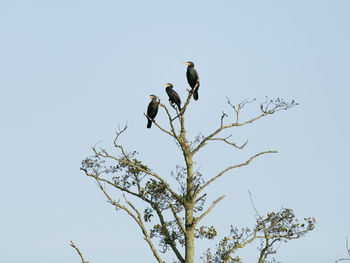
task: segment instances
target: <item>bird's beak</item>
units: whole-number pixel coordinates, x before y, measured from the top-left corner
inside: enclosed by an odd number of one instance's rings
[[[163,85],[167,87],[171,86],[167,83],[165,84]]]
[[[149,96],[146,97],[151,98],[153,97],[149,95]]]
[[[183,64],[189,65],[191,65],[187,62],[186,62]]]

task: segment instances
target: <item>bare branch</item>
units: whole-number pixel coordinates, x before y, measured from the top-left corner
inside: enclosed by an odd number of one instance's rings
[[[204,194],[200,196],[200,197],[195,200],[195,204],[196,203],[204,199],[207,195],[207,193],[204,193]]]
[[[79,255],[82,261],[82,263],[89,263],[89,262],[85,260],[82,254],[79,249],[73,242],[74,241],[70,241],[70,246],[72,246],[76,251]]]
[[[238,149],[242,149],[247,145],[248,141],[248,140],[243,144],[239,146],[235,143],[227,141],[227,139],[231,137],[232,135],[229,136],[225,138],[210,138],[209,140],[215,141],[214,140],[218,141],[222,141],[228,144],[233,146]]]
[[[114,201],[101,184],[100,179],[101,178],[95,177],[95,179],[99,187],[104,194],[107,198],[109,203],[110,203],[116,207],[117,209],[121,209],[125,211],[126,211],[139,225],[140,223],[137,217],[126,207],[122,205],[118,202]]]
[[[97,180],[102,181],[120,190],[129,194],[137,197],[144,200],[145,198],[138,193],[133,192],[129,190],[126,188],[120,186],[106,179],[102,178],[95,174],[91,174],[85,169],[83,169],[84,173],[89,177],[95,178]]]
[[[125,195],[123,193],[123,197],[127,204],[136,212],[138,220],[138,222],[143,224],[143,222],[141,214],[132,203],[128,200],[127,199]]]
[[[160,103],[160,106],[165,109],[166,112],[169,119],[169,121],[171,128],[172,136],[176,138],[178,141],[178,139],[175,129],[173,125],[173,120],[167,108],[164,104]]]
[[[238,123],[239,121],[239,115],[240,111],[245,105],[249,103],[249,104],[254,102],[257,99],[253,98],[255,99],[250,99],[248,98],[241,102],[236,106],[232,104],[228,97],[226,97],[227,101],[228,104],[232,107],[236,114],[236,122],[234,123]]]
[[[180,112],[180,115],[183,115],[185,112],[187,107],[190,102],[192,96],[195,90],[197,90],[199,83],[199,79],[198,77],[197,82],[194,88],[190,90],[188,90],[189,93],[185,103]]]
[[[257,120],[272,113],[263,113],[258,116],[247,121],[242,123],[237,123],[239,122],[229,124],[227,125],[222,125],[216,130],[212,133],[203,139],[200,143],[192,152],[194,154],[199,151],[199,149],[203,147],[206,143],[207,141],[211,139],[216,135],[220,133],[221,131],[232,127],[239,126],[243,126],[247,124],[252,123]],[[222,123],[222,118],[221,121]]]
[[[223,195],[220,197],[212,203],[212,205],[200,216],[194,220],[194,226],[197,225],[198,222],[204,218],[204,216],[206,216],[214,207],[214,206],[224,198],[227,196]]]
[[[183,107],[178,115],[180,118],[179,117],[181,128],[181,136],[182,142],[179,142],[183,151],[186,151],[186,149],[188,146],[185,136],[186,131],[185,130],[184,119],[184,115],[187,108],[191,100],[192,96],[194,92],[198,87],[199,83],[199,78],[194,88],[188,91],[189,93]]]
[[[180,227],[184,234],[186,234],[186,232],[185,228],[177,214],[175,209],[171,203],[171,202],[168,201],[168,203],[172,211],[177,223]]]
[[[95,178],[97,183],[102,191],[105,195],[111,204],[112,204],[117,208],[121,209],[127,212],[135,221],[138,224],[142,231],[145,237],[145,239],[159,263],[164,263],[162,259],[160,257],[152,242],[148,233],[143,223],[141,215],[137,209],[132,205],[132,203],[127,200],[124,194],[124,198],[130,207],[136,212],[137,216],[131,212],[128,208],[122,205],[118,202],[114,201],[106,191],[98,178]]]
[[[121,134],[125,132],[128,127],[128,123],[126,123],[123,128],[120,128],[118,123],[118,131],[116,132],[116,136],[114,140],[114,146],[118,148],[119,148],[119,145],[116,144],[116,142]]]
[[[150,120],[152,120],[152,121],[160,130],[169,135],[173,137],[175,137],[175,135],[174,135],[170,132],[163,128],[153,119],[153,120],[150,118],[144,113],[144,116]]]
[[[260,108],[262,112],[271,114],[281,110],[286,110],[295,106],[300,105],[293,100],[290,102],[286,102],[282,99],[281,98],[273,99],[268,99],[268,97],[266,97],[266,101],[265,102],[260,104]]]
[[[227,98],[226,96],[227,102],[234,110],[238,110],[236,109],[238,108],[242,109],[246,104],[250,104],[254,102],[255,100],[256,102],[256,98],[251,99],[249,98],[246,99],[239,103],[237,106],[233,105],[228,97]]]
[[[180,116],[180,112],[176,106],[174,105],[176,104],[171,104],[170,99],[169,102],[171,106],[172,107],[173,107],[176,112],[176,116],[175,117],[171,119],[173,121]]]
[[[232,126],[244,126],[244,125],[252,123],[259,119],[268,115],[272,114],[274,113],[265,112],[267,113],[263,113],[258,116],[247,121],[246,122],[233,124]]]
[[[228,251],[224,260],[223,263],[227,263],[230,259],[230,255],[237,250],[237,249],[242,248],[251,243],[256,239],[261,238],[263,237],[261,236],[257,236],[257,234],[255,231],[253,234],[248,237],[250,238],[246,237],[248,238],[244,240],[243,243],[238,243],[234,246]]]
[[[227,99],[229,104],[233,109],[236,115],[236,121],[226,125],[224,125],[224,119],[228,115],[225,113],[223,113],[220,119],[220,127],[203,139],[198,145],[192,152],[193,155],[200,150],[204,146],[208,140],[213,140],[213,137],[220,133],[222,131],[234,127],[238,127],[246,125],[252,123],[265,116],[273,114],[278,111],[282,110],[286,110],[294,106],[298,105],[298,103],[295,103],[293,99],[291,103],[285,102],[279,98],[275,100],[271,100],[266,104],[262,102],[261,107],[262,112],[261,114],[247,121],[243,122],[239,122],[239,117],[240,111],[246,104],[251,103],[255,101],[255,99],[247,99],[240,103],[236,106],[232,104],[228,98]]]
[[[262,219],[262,215],[261,217],[260,215],[254,204],[251,193],[252,192],[248,191],[250,198],[251,204],[257,216],[261,219]]]
[[[223,121],[224,123],[224,118],[229,116],[224,112],[222,112],[222,114],[220,122],[220,126],[221,128],[224,124]]]
[[[250,158],[245,162],[240,164],[234,165],[227,168],[214,177],[212,178],[208,181],[197,191],[196,195],[197,195],[206,187],[215,180],[217,179],[227,172],[233,169],[244,166],[248,165],[252,160],[261,155],[267,154],[270,153],[277,153],[277,151],[264,151],[266,152],[261,152],[255,155]]]

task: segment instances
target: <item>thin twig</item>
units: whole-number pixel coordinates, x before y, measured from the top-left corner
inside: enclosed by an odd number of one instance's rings
[[[82,254],[79,249],[73,242],[74,241],[70,241],[70,246],[72,246],[76,251],[79,255],[82,261],[82,263],[89,263],[89,262],[85,260]]]
[[[230,142],[227,140],[230,136],[231,138],[231,135],[225,138],[210,138],[209,140],[215,141],[214,140],[218,141],[222,141],[228,144],[233,146],[238,149],[242,149],[247,145],[248,141],[248,140],[243,144],[239,146],[236,143]]]
[[[169,122],[170,124],[173,137],[175,137],[178,141],[177,135],[175,129],[173,125],[173,120],[169,112],[169,111],[165,105],[160,103],[160,106],[165,109],[166,112],[169,119]]]
[[[116,136],[114,140],[114,143],[115,147],[119,148],[116,143],[117,140],[121,134],[125,132],[128,127],[128,124],[127,121],[123,128],[120,128],[118,123],[118,131],[116,132]]]
[[[261,217],[260,215],[254,204],[252,196],[250,191],[248,189],[248,191],[250,198],[251,204],[257,216],[259,216],[260,219],[262,219],[262,215]]]

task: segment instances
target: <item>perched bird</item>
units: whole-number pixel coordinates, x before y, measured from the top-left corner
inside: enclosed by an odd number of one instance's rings
[[[156,116],[158,111],[159,101],[158,101],[156,96],[154,95],[149,95],[149,98],[153,99],[152,100],[149,104],[147,110],[148,121],[147,128],[151,128],[152,124],[153,121]]]
[[[189,61],[185,63],[188,67],[187,66],[187,70],[186,74],[188,83],[193,90],[196,87],[196,88],[193,94],[194,100],[198,100],[198,90],[200,85],[199,81],[199,77],[197,72],[194,68],[194,63]],[[197,88],[196,85],[196,83],[197,84]]]
[[[181,101],[179,96],[176,91],[173,90],[173,85],[171,83],[167,83],[166,85],[165,83],[166,89],[166,93],[167,93],[169,97],[169,101],[171,105],[176,104],[180,112],[181,110]]]

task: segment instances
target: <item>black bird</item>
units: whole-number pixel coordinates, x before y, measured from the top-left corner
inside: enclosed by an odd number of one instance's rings
[[[159,101],[158,101],[156,96],[154,95],[149,95],[149,99],[150,97],[152,100],[149,104],[147,110],[147,116],[150,118],[147,118],[148,120],[147,128],[151,128],[152,124],[153,121],[156,116],[158,111]]]
[[[180,112],[181,110],[181,100],[179,96],[176,91],[173,90],[173,85],[171,83],[167,83],[166,85],[165,83],[166,89],[166,93],[167,93],[169,97],[169,101],[171,105],[176,104]]]
[[[194,68],[194,63],[189,61],[184,64],[188,65],[186,74],[188,83],[192,89],[194,89],[197,83],[197,85],[196,89],[193,94],[194,100],[198,100],[198,90],[200,85],[199,81],[199,77],[197,72]]]

